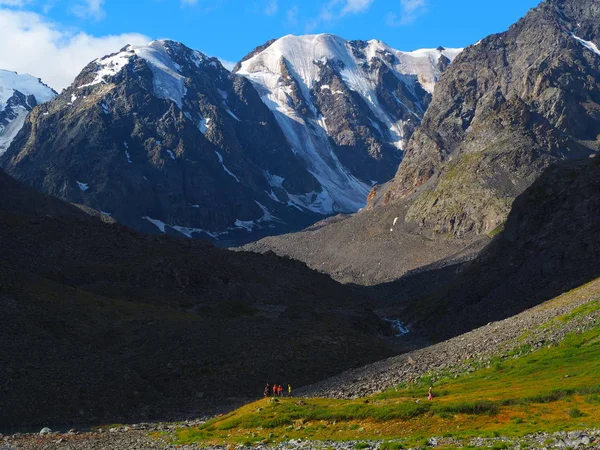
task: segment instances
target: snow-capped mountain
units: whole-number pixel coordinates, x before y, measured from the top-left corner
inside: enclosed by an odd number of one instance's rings
[[[389,180],[398,168],[404,143],[418,123],[429,102],[435,81],[459,50],[427,50],[406,54],[389,49],[381,42],[347,42],[333,36],[324,35],[299,38],[287,37],[258,49],[238,66],[239,75],[228,72],[219,61],[174,41],[161,40],[142,47],[127,46],[116,53],[95,60],[84,69],[71,86],[52,101],[35,108],[25,121],[24,132],[18,135],[0,162],[8,173],[42,191],[99,210],[123,223],[143,231],[209,238],[225,244],[238,244],[267,235],[300,229],[334,212],[354,212],[364,206],[372,183]]]
[[[8,173],[49,194],[105,212],[122,223],[144,231],[223,240],[227,243],[247,240],[253,234],[267,234],[312,223],[317,215],[306,207],[319,196],[319,185],[300,159],[292,152],[271,112],[263,103],[250,82],[227,71],[216,58],[211,58],[174,41],[156,41],[142,47],[125,46],[121,51],[90,63],[69,87],[54,100],[33,110],[25,124],[26,132],[19,135],[0,162]]]
[[[37,105],[52,100],[57,94],[51,88],[41,82],[41,80],[26,74],[19,74],[15,72],[0,70],[0,156],[4,153],[22,127],[24,123],[26,115]]]
[[[364,206],[366,198],[373,184],[387,181],[392,178],[402,158],[402,151],[426,111],[439,76],[462,49],[435,49],[406,52],[397,51],[378,41],[348,41],[333,35],[321,34],[304,36],[286,36],[258,48],[236,67],[236,73],[249,79],[258,90],[264,103],[272,110],[294,152],[304,160],[309,170],[323,187],[327,198],[327,206],[332,211],[355,211]]]

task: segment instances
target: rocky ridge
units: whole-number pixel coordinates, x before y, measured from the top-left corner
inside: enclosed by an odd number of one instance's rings
[[[547,167],[560,161],[582,159],[597,153],[600,130],[600,100],[597,95],[600,84],[600,54],[595,43],[600,43],[599,10],[596,2],[589,0],[547,0],[532,10],[506,32],[490,36],[467,48],[449,69],[436,89],[436,95],[420,127],[407,147],[405,159],[389,188],[382,191],[373,204],[391,202],[399,198],[414,198],[404,220],[414,223],[424,233],[444,234],[489,233],[505,221],[514,199],[536,180]]]
[[[0,163],[13,176],[43,192],[104,212],[124,224],[146,232],[212,239],[249,239],[253,233],[274,233],[278,227],[301,226],[311,221],[314,213],[306,206],[312,201],[305,195],[318,189],[317,182],[292,152],[273,117],[249,82],[241,77],[231,75],[218,61],[173,41],[156,41],[145,47],[125,47],[119,52],[90,63],[76,79],[74,83],[53,101],[35,109],[29,116],[22,131]],[[277,173],[286,179],[277,195],[271,192],[270,175]],[[291,207],[290,196],[297,202]]]
[[[535,183],[516,199],[503,231],[473,260],[462,267],[456,278],[433,294],[414,302],[402,313],[405,320],[422,329],[428,328],[427,334],[438,341],[486,323],[514,315],[526,308],[532,307],[600,276],[600,157],[558,165],[547,170]],[[436,322],[435,329],[425,324]]]

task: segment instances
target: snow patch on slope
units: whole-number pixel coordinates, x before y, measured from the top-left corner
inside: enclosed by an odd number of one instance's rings
[[[83,192],[87,191],[89,188],[89,184],[78,181],[76,181],[77,184],[80,190]]]
[[[94,61],[98,68],[94,80],[90,83],[79,86],[79,89],[107,82],[107,78],[117,75],[126,66],[130,63],[132,58],[135,56],[145,60],[153,74],[153,84],[155,93],[158,97],[172,100],[181,108],[186,93],[185,78],[180,72],[182,68],[172,60],[168,53],[165,41],[154,41],[146,46],[129,46],[119,53],[101,58]]]
[[[225,166],[223,156],[217,151],[215,151],[220,163],[222,166],[225,172],[235,179],[239,184],[240,182],[240,181],[238,177],[234,174]]]
[[[264,205],[257,201],[255,202],[263,212],[263,216],[256,220],[250,221],[236,220],[233,227],[244,229],[249,232],[252,232],[254,228],[259,227],[262,223],[271,222],[280,222],[280,219],[273,215]]]
[[[576,36],[575,34],[571,34],[572,37],[579,42],[585,47],[595,53],[595,54],[600,56],[600,50],[596,44],[590,41],[586,41],[583,39]]]

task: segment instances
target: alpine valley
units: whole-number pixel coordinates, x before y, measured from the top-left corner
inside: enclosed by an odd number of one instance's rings
[[[229,71],[217,60],[172,40],[156,40],[144,46],[128,46],[90,62],[60,95],[34,77],[0,70],[0,434],[0,450],[211,449],[219,450],[500,449],[600,448],[600,6],[599,0],[545,0],[506,30],[461,49],[439,48],[400,52],[377,40],[349,41],[330,34],[285,36],[255,48]]]

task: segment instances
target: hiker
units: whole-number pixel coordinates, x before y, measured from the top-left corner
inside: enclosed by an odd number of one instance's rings
[[[288,396],[291,397],[292,397],[292,388],[290,384],[288,384]]]
[[[267,383],[264,389],[264,397],[265,397],[269,396],[270,392],[270,387],[269,383]]]
[[[277,396],[281,397],[282,389],[281,385],[278,385],[277,388]]]
[[[428,392],[428,400],[432,401],[431,400],[433,399],[432,386],[430,386]]]

